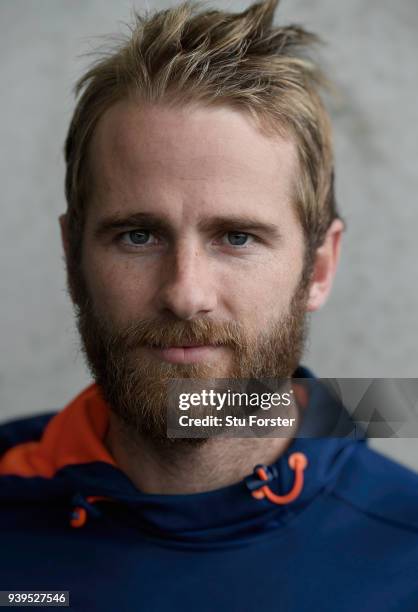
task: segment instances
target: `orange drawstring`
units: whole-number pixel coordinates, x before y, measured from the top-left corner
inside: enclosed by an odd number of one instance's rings
[[[82,527],[85,523],[87,519],[87,512],[84,508],[80,507],[77,507],[73,509],[72,515],[70,520],[70,524],[72,528]]]
[[[300,452],[290,454],[288,462],[290,467],[295,473],[295,477],[292,489],[285,495],[276,495],[268,486],[264,485],[259,489],[252,491],[252,496],[257,499],[267,498],[273,503],[281,505],[291,502],[297,498],[302,491],[304,480],[304,475],[303,473],[308,464],[307,456]],[[255,472],[262,481],[270,480],[264,468],[258,467]]]
[[[75,528],[82,527],[86,523],[88,514],[86,509],[81,506],[77,506],[73,509],[71,517],[70,522],[71,527]],[[89,503],[93,503],[97,501],[105,500],[109,500],[111,498],[100,496],[87,496],[85,500]]]

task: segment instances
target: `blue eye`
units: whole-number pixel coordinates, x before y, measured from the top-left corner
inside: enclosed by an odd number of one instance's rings
[[[241,232],[228,232],[227,235],[228,241],[230,245],[235,246],[243,246],[247,244],[248,240],[251,236],[249,234]]]
[[[144,244],[149,240],[150,232],[146,230],[133,230],[128,233],[128,234],[131,241],[135,244]]]
[[[122,246],[123,249],[137,252],[145,252],[149,249],[156,250],[154,249],[160,245],[160,239],[154,233],[152,230],[138,228],[138,229],[129,230],[121,233],[116,236],[116,243]]]

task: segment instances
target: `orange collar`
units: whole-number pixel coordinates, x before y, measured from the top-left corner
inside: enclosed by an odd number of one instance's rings
[[[48,478],[53,477],[57,471],[65,466],[100,461],[116,466],[115,462],[103,442],[107,431],[109,420],[109,408],[103,398],[97,385],[93,383],[83,391],[67,406],[50,420],[44,431],[42,437],[39,441],[22,443],[8,450],[0,460],[0,476],[13,475],[25,477],[33,477],[38,476]]]

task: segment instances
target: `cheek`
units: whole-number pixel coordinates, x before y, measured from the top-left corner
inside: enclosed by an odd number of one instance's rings
[[[228,279],[224,279],[222,292],[229,311],[234,313],[234,317],[259,329],[288,312],[289,306],[301,276],[303,264],[302,251],[297,249],[289,249],[289,252],[275,253],[254,265],[245,267],[241,270],[235,270]]]
[[[143,316],[149,297],[148,293],[151,282],[145,269],[140,272],[129,262],[108,261],[106,257],[91,259],[86,267],[86,279],[97,311],[109,320],[116,324],[123,324],[135,318]]]

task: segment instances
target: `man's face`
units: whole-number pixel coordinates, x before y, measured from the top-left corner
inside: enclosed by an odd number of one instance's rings
[[[300,285],[303,270],[304,238],[292,204],[293,183],[297,172],[296,146],[288,139],[264,137],[244,114],[226,107],[170,109],[162,106],[139,108],[131,101],[120,102],[109,109],[100,120],[91,141],[90,160],[94,181],[84,230],[79,284],[83,298],[79,305],[79,327],[90,366],[114,411],[129,428],[158,438],[165,437],[165,416],[164,381],[173,377],[208,378],[290,376],[299,362],[305,333],[306,289]]]

